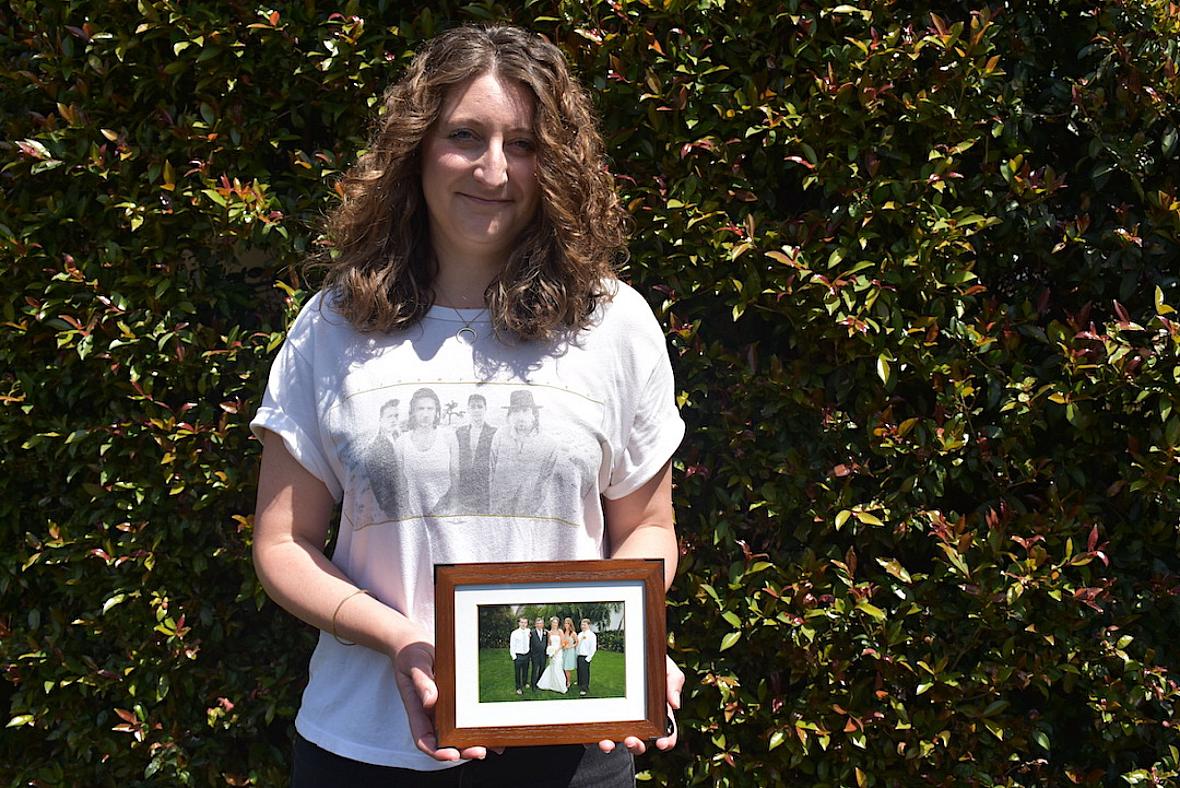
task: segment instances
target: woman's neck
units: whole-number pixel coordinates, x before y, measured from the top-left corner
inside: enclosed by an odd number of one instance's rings
[[[482,308],[486,305],[484,295],[488,287],[503,270],[505,261],[498,259],[482,259],[439,254],[437,257],[438,267],[433,286],[435,304],[453,308]]]

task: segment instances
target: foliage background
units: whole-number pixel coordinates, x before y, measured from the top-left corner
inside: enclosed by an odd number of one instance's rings
[[[573,618],[576,631],[580,631],[581,618],[589,618],[597,638],[597,647],[602,649],[623,652],[623,627],[606,631],[612,620],[617,622],[621,619],[622,609],[621,603],[591,603],[578,603],[530,604],[521,606],[495,605],[481,605],[478,609],[478,642],[481,647],[506,649],[512,633],[518,626],[518,616],[526,618],[531,629],[536,618],[540,618],[547,623],[553,615],[563,620],[567,617]]]
[[[645,779],[669,785],[1166,784],[1176,779],[1180,621],[1177,343],[1179,8],[1159,0],[816,4],[797,0],[536,0],[519,4],[292,3],[275,10],[236,2],[13,2],[0,7],[0,271],[0,529],[0,660],[10,721],[0,742],[0,777],[14,785],[280,784],[311,633],[266,602],[248,563],[257,446],[245,429],[285,325],[312,288],[293,273],[334,199],[333,180],[361,148],[372,104],[421,40],[459,20],[506,19],[530,26],[561,45],[595,93],[622,192],[637,225],[627,277],[650,296],[669,332],[689,432],[676,472],[683,559],[670,610],[671,652],[689,675],[677,751],[644,759]]]

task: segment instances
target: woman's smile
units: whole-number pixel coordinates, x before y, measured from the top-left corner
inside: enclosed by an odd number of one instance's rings
[[[465,197],[479,205],[497,206],[510,204],[513,200],[502,198],[484,197],[474,194],[459,192],[460,196]]]

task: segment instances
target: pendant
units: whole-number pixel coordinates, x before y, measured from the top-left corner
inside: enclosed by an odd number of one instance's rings
[[[469,326],[464,326],[456,332],[456,338],[462,343],[468,345],[474,344],[478,336],[475,330]]]

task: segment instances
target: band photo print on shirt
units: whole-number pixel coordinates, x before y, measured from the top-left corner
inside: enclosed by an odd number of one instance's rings
[[[601,441],[594,439],[601,404],[570,391],[538,385],[449,383],[425,385],[406,383],[355,396],[345,405],[351,417],[374,425],[367,440],[343,453],[351,471],[367,484],[372,494],[368,502],[354,513],[356,529],[424,520],[462,520],[473,517],[546,519],[575,526],[582,521],[582,501],[591,493],[602,459]]]

